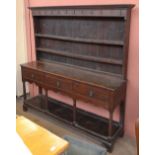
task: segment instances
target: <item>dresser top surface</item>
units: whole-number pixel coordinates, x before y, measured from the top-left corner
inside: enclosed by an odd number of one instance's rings
[[[38,61],[34,61],[21,65],[24,67],[25,67],[41,71],[46,72],[63,77],[69,79],[82,82],[91,84],[108,89],[113,90],[114,90],[120,87],[125,81],[126,80],[123,80],[119,77],[104,73],[98,73],[91,71],[86,70],[75,66],[67,65],[55,62],[49,62],[51,63]]]

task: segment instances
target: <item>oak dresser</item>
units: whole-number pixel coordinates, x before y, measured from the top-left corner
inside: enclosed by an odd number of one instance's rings
[[[127,79],[127,61],[128,53],[129,33],[131,9],[132,9],[134,5],[128,5],[79,6],[47,7],[39,7],[31,8],[34,25],[34,31],[36,55],[36,61],[26,63],[21,65],[24,96],[24,102],[23,109],[24,111],[28,110],[28,107],[32,107],[65,122],[67,124],[79,129],[101,141],[108,149],[110,152],[115,141],[119,136],[123,136],[124,132],[125,102]],[[102,117],[85,110],[78,108],[78,101],[80,100],[107,110],[109,114],[109,118]],[[72,106],[49,97],[48,92],[51,90],[68,96],[73,99]],[[26,82],[35,83],[38,87],[38,95],[27,100],[25,84]],[[120,109],[120,121],[113,121],[113,115],[114,111],[119,105]]]

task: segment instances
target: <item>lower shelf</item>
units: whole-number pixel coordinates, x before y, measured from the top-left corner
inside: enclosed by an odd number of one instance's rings
[[[24,104],[25,102],[24,106],[29,106],[34,108],[47,114],[51,115],[56,118],[60,120],[77,128],[79,128],[88,133],[100,139],[110,150],[116,138],[120,135],[122,128],[119,124],[118,122],[113,121],[113,125],[112,136],[110,137],[108,137],[108,119],[91,113],[81,109],[77,108],[76,113],[76,123],[73,123],[73,107],[62,102],[49,98],[48,99],[48,109],[45,109],[44,104],[45,106],[45,96],[41,95],[39,95],[25,101]]]

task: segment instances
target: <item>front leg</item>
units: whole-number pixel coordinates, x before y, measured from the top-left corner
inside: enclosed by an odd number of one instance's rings
[[[39,87],[39,94],[42,95],[42,87],[39,86],[38,89]]]
[[[48,110],[48,91],[49,90],[45,89],[45,103],[44,107],[45,105],[45,110]]]
[[[122,128],[122,130],[120,136],[123,137],[124,133],[124,128],[125,114],[125,101],[122,101],[120,105],[120,124]]]
[[[25,103],[26,99],[27,99],[26,92],[26,83],[27,82],[23,81],[23,94],[24,100],[23,107],[23,111],[27,111],[28,109]]]
[[[111,137],[112,135],[112,130],[113,116],[113,112],[111,111],[109,111],[109,119],[108,132],[108,136]]]
[[[73,124],[76,125],[76,100],[77,99],[73,98]]]

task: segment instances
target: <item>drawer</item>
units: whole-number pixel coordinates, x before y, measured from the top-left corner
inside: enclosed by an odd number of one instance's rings
[[[97,100],[104,101],[108,101],[110,93],[109,95],[109,91],[103,88],[98,88],[98,87],[85,84],[79,83],[78,84],[77,82],[73,84],[73,90],[74,92],[84,96],[87,97]]]
[[[32,69],[26,68],[22,68],[22,78],[28,80],[36,82],[43,82],[44,80],[44,74],[43,73]]]
[[[53,87],[59,89],[69,92],[72,91],[72,82],[71,81],[54,75],[46,75],[46,81],[48,81],[48,85],[49,87]]]

